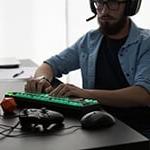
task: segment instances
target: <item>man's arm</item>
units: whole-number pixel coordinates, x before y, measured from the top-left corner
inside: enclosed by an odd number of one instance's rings
[[[35,73],[34,77],[36,78],[42,76],[47,77],[45,78],[49,79],[50,82],[53,78],[54,74],[53,70],[51,66],[45,63],[42,64],[42,65],[38,67]]]
[[[28,79],[26,84],[25,87],[25,91],[28,92],[48,92],[52,90],[53,88],[50,82],[52,81],[54,74],[53,70],[51,66],[45,63],[42,64],[42,65],[38,67],[33,78]]]
[[[99,101],[105,105],[111,106],[122,107],[139,106],[145,106],[150,105],[150,93],[143,88],[144,87],[136,86],[131,86],[126,88],[115,90],[87,90],[88,96],[94,98],[98,99]]]
[[[141,106],[145,106],[150,105],[150,93],[147,91],[142,87],[138,86],[133,86],[121,89],[115,90],[100,90],[82,89],[70,84],[62,84],[60,85],[49,94],[51,94],[55,96],[73,96],[85,98],[91,98],[99,100],[100,102],[101,103],[108,106],[121,107]]]

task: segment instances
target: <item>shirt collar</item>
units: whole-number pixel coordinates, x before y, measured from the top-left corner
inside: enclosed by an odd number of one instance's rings
[[[132,44],[137,42],[139,39],[139,29],[133,21],[131,19],[131,24],[129,34],[127,40],[123,46],[124,48],[127,47]]]

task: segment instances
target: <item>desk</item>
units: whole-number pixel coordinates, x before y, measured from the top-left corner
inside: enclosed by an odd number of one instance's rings
[[[51,133],[47,135],[40,135],[22,136],[10,138],[8,137],[2,140],[0,140],[0,149],[3,150],[57,150],[70,150],[89,149],[110,150],[129,150],[133,149],[138,150],[148,150],[149,148],[149,140],[122,122],[118,120],[117,120],[115,125],[112,126],[112,127],[101,130],[93,130],[95,131],[84,130],[81,128],[72,133],[69,133],[75,129],[76,128],[72,128],[67,130],[57,130],[52,133],[58,134],[62,134],[60,135],[55,135]],[[80,123],[78,119],[65,117],[64,124],[65,127],[76,125],[80,125]],[[17,118],[12,119],[8,119],[0,118],[0,123],[9,125],[13,125],[14,124],[18,121]],[[33,63],[28,60],[23,60],[21,65],[34,65]],[[1,113],[2,115],[2,110]],[[64,134],[67,133],[69,134]]]
[[[0,82],[0,99],[1,101],[4,96],[4,94],[8,91],[15,91],[13,90],[18,91],[24,91],[24,88],[25,80],[19,79],[9,79],[11,80],[7,79],[9,80],[5,79],[1,79]],[[23,59],[19,61],[21,62],[21,63],[19,68],[17,69],[24,67],[29,67],[36,68],[37,66],[32,60],[28,59]],[[10,70],[11,73],[11,69],[7,69]],[[5,78],[5,75],[4,76]]]
[[[37,67],[37,64],[32,61],[33,60],[27,59],[23,59],[19,61],[21,62],[20,66],[27,67]]]
[[[60,129],[46,135],[34,135],[22,136],[10,138],[8,137],[2,140],[0,140],[0,149],[3,150],[57,150],[70,150],[89,149],[110,150],[129,150],[133,149],[138,150],[148,150],[148,139],[118,120],[117,120],[115,125],[112,126],[112,127],[101,130],[96,130],[92,131],[81,129],[79,129],[72,133],[72,131],[76,128],[67,129],[69,130],[64,130]],[[66,117],[64,121],[64,127],[66,127],[76,125],[80,125],[80,123],[77,119],[69,118]],[[0,118],[0,123],[11,125],[15,124],[16,120],[17,119],[4,119]],[[53,135],[55,134],[62,134],[60,135]],[[69,133],[67,134],[65,136],[65,133]]]

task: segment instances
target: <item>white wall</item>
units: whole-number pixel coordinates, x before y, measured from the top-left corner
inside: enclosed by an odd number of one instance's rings
[[[141,7],[137,15],[133,16],[132,18],[136,23],[137,25],[141,27],[150,29],[150,22],[149,15],[150,11],[149,4],[149,0],[142,0]]]
[[[79,37],[89,30],[97,27],[97,23],[96,19],[89,22],[85,22],[87,18],[93,15],[90,10],[89,4],[89,0],[61,0],[57,1],[47,0],[0,0],[0,57],[13,56],[20,58],[29,58],[33,59],[36,63],[40,64],[45,59],[63,50],[66,46],[71,44],[76,41]],[[149,9],[149,0],[143,0],[142,5],[140,11],[136,16],[132,17],[135,22],[141,27],[150,28]],[[76,77],[79,72],[73,72],[67,79],[68,81],[77,84],[81,87],[81,78],[75,79],[74,76]]]
[[[19,58],[31,58],[39,64],[45,59],[52,54],[56,53],[56,50],[60,50],[66,46],[65,35],[65,0],[58,1],[46,0],[0,0],[0,47],[1,57],[11,56],[15,56]]]

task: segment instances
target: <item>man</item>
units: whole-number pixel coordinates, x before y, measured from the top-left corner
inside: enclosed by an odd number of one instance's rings
[[[79,39],[75,44],[61,52],[59,55],[54,56],[47,60],[39,67],[35,73],[35,77],[27,81],[25,88],[26,91],[35,92],[47,92],[54,96],[73,96],[87,98],[93,98],[99,100],[106,110],[110,112],[123,121],[145,134],[145,132],[150,126],[150,114],[148,105],[150,105],[150,35],[150,31],[138,28],[129,17],[130,16],[136,14],[141,4],[141,0],[90,0],[90,5],[92,10],[97,16],[99,25],[99,29],[89,32]],[[81,70],[83,81],[83,89],[70,84],[60,84],[54,89],[53,82],[54,77],[61,77],[61,75],[80,68]]]

